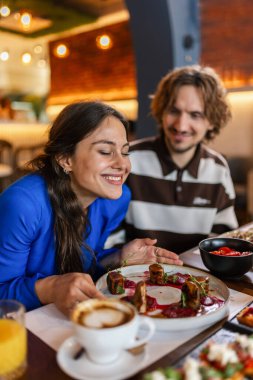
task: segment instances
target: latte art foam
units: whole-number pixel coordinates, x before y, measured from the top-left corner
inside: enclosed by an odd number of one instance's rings
[[[109,328],[119,326],[131,320],[133,315],[119,308],[101,305],[100,307],[94,307],[88,310],[80,310],[78,317],[78,323],[84,327],[100,329],[105,328]]]
[[[126,318],[126,314],[120,310],[114,309],[105,308],[101,308],[101,309],[94,310],[87,314],[83,316],[82,324],[87,327],[97,328],[101,328],[117,326],[125,322]]]

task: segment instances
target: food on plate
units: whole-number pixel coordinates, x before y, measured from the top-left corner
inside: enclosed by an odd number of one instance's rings
[[[137,283],[135,290],[135,292],[131,300],[131,301],[140,313],[146,313],[147,309],[147,302],[146,285],[144,281],[141,281]]]
[[[241,323],[250,327],[253,327],[253,307],[245,307],[237,316],[237,320]]]
[[[250,336],[237,334],[234,341],[230,343],[223,343],[218,344],[211,341],[202,350],[200,356],[201,361],[208,366],[210,366],[218,370],[220,370],[226,375],[227,373],[227,378],[243,379],[249,375],[253,375],[253,335]]]
[[[211,254],[219,255],[224,256],[244,256],[252,254],[253,253],[249,251],[245,252],[240,252],[225,246],[224,247],[220,247],[219,249],[214,251],[210,251]]]
[[[250,228],[246,230],[240,230],[240,229],[232,231],[226,233],[226,236],[234,238],[237,238],[245,240],[252,242],[253,242],[253,228]]]
[[[170,283],[176,285],[180,285],[180,286],[191,276],[187,274],[178,273],[177,271],[177,273],[170,275],[165,274],[165,282]]]
[[[201,351],[197,359],[188,356],[181,368],[173,368],[169,367],[164,369],[159,369],[144,376],[144,380],[225,380],[242,380],[248,378],[252,378],[253,374],[253,336],[250,336],[237,334],[233,342],[225,343],[217,343],[213,341],[208,342]]]
[[[207,276],[194,276],[194,277],[189,274],[183,274],[178,272],[171,275],[169,275],[166,273],[165,272],[164,279],[164,283],[178,285],[181,287],[187,280],[192,280],[197,281],[204,291],[208,292],[209,288],[209,277]]]
[[[183,284],[181,291],[181,303],[183,307],[188,307],[194,310],[197,310],[200,306],[200,299],[201,295],[200,291],[200,287],[197,282],[188,280]]]
[[[150,282],[150,283],[154,284],[161,285],[164,283],[164,270],[162,266],[160,264],[154,263],[149,266]]]
[[[119,276],[119,270],[115,271],[115,276],[113,271],[108,274],[107,279],[108,289],[111,294],[117,295],[124,294],[122,299],[135,305],[139,313],[148,315],[157,318],[180,318],[204,315],[214,311],[221,307],[225,301],[217,297],[209,287],[209,276],[194,276],[188,273],[183,273],[177,272],[173,274],[168,273],[164,273],[164,267],[159,264],[151,264],[149,269],[135,276],[134,274],[129,278],[125,276]],[[177,289],[171,291],[164,289],[165,287]],[[125,288],[122,290],[122,286]]]
[[[207,276],[195,276],[195,278],[197,281],[201,289],[201,293],[202,295],[206,293],[208,293],[209,289],[209,277]]]
[[[111,294],[122,294],[125,292],[124,287],[124,276],[118,271],[110,271],[108,274],[106,279],[108,288]]]

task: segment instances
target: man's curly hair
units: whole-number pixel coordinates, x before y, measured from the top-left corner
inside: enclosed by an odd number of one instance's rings
[[[162,126],[162,119],[165,111],[171,108],[174,104],[180,87],[186,85],[192,85],[199,89],[200,93],[202,94],[204,106],[204,114],[208,121],[213,126],[213,130],[208,130],[205,137],[206,140],[212,140],[228,122],[231,117],[231,112],[229,107],[225,98],[226,92],[225,88],[218,74],[211,67],[202,67],[198,65],[193,65],[174,69],[161,79],[158,85],[155,93],[152,98],[151,107],[151,112],[161,128]]]

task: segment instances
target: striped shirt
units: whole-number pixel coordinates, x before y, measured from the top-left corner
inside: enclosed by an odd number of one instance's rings
[[[184,168],[178,168],[171,158],[162,137],[153,137],[139,140],[131,146],[130,155],[132,170],[128,178],[127,183],[132,193],[132,197],[125,220],[126,236],[127,241],[137,238],[149,237],[158,239],[157,245],[179,253],[196,246],[198,242],[212,234],[219,234],[238,227],[237,221],[234,210],[235,193],[227,162],[222,155],[200,143],[193,158]]]

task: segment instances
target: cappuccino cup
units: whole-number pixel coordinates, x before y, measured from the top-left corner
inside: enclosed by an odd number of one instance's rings
[[[88,358],[94,362],[100,364],[105,364],[113,362],[122,354],[124,350],[136,348],[147,343],[155,332],[155,323],[148,317],[140,317],[134,306],[127,302],[116,299],[107,299],[103,300],[93,299],[89,299],[76,305],[71,315],[71,319],[74,329],[75,337],[77,341],[85,350]],[[145,327],[145,336],[137,339],[138,332],[141,327]]]

